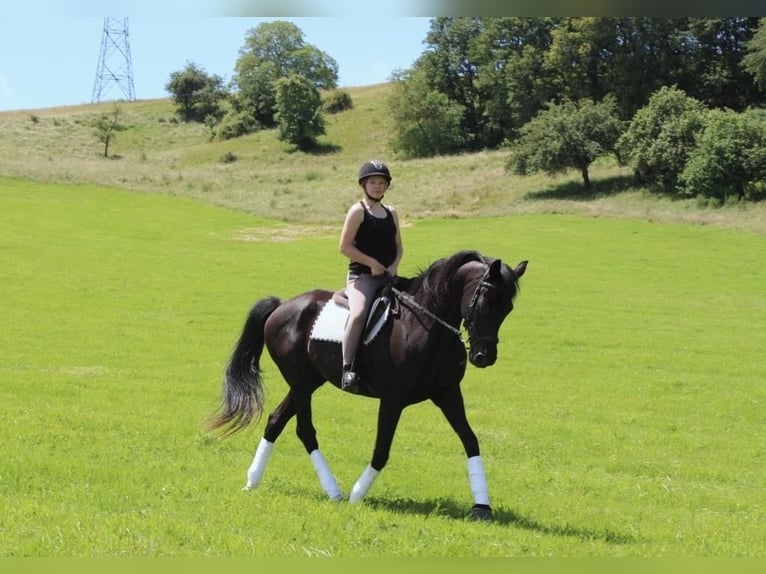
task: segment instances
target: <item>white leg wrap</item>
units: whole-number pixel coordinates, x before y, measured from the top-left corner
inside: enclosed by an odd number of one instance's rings
[[[381,472],[376,470],[369,465],[368,465],[353,487],[349,497],[349,502],[353,504],[361,501],[367,493],[374,482]]]
[[[256,488],[261,480],[263,475],[269,458],[275,444],[262,437],[258,446],[252,463],[248,470],[247,477],[247,484],[243,490],[247,490]]]
[[[319,450],[317,448],[309,454],[323,489],[331,500],[338,501],[342,500],[343,496],[341,491],[335,478],[332,474],[326,461]]]
[[[489,500],[488,491],[485,473],[481,456],[478,455],[468,458],[467,463],[472,496],[475,504],[480,504],[489,505]]]

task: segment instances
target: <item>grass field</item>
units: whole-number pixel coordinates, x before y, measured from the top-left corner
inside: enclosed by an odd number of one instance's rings
[[[530,260],[515,311],[502,328],[498,364],[488,370],[469,369],[464,384],[468,414],[481,441],[496,520],[488,524],[465,520],[471,501],[461,445],[432,405],[417,405],[404,412],[389,464],[361,506],[326,501],[309,460],[292,431],[281,437],[259,490],[240,491],[262,426],[223,442],[204,434],[200,424],[217,404],[222,371],[250,304],[264,295],[288,296],[313,287],[336,287],[342,282],[344,261],[337,252],[338,221],[287,224],[169,194],[137,193],[87,185],[45,185],[6,179],[0,181],[0,297],[4,327],[0,331],[0,556],[196,556],[471,557],[518,556],[763,557],[766,479],[766,364],[762,358],[766,335],[766,240],[762,234],[719,227],[542,213],[497,217],[410,219],[403,233],[407,250],[400,272],[407,275],[458,249],[473,248],[508,261]],[[372,454],[376,402],[322,388],[316,395],[314,415],[323,451],[346,494]],[[275,406],[287,388],[266,360],[267,410]]]

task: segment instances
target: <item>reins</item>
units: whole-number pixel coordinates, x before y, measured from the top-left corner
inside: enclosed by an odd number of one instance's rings
[[[466,342],[460,329],[456,328],[437,316],[425,307],[416,302],[410,295],[392,286],[391,290],[398,298],[405,301],[420,311],[427,315],[432,319],[443,326],[457,336],[465,346]],[[462,318],[469,333],[469,343],[471,338],[470,331],[470,323],[472,319],[476,303],[477,303],[480,289],[484,286],[491,287],[491,283],[487,282],[487,278],[489,273],[489,266],[479,281],[470,301],[468,311],[468,317]]]
[[[465,341],[460,330],[456,328],[437,316],[429,310],[415,301],[410,295],[392,286],[391,289],[394,294],[400,299],[405,301],[437,322],[455,334],[464,345]]]

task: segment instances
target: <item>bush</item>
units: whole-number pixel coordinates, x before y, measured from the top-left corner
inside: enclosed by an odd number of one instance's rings
[[[241,111],[240,112],[230,111],[217,123],[210,126],[213,139],[226,140],[242,136],[257,130],[260,126],[256,122],[249,113]]]
[[[696,144],[696,138],[703,126],[705,107],[701,103],[675,87],[663,87],[652,95],[648,103],[635,114],[627,130],[617,141],[617,153],[621,160],[632,164],[637,179],[641,182],[655,183],[669,189],[674,189],[689,156]]]
[[[766,121],[755,112],[736,113],[730,110],[710,110],[706,116],[705,126],[699,135],[696,146],[679,178],[679,184],[686,195],[697,195],[726,201],[732,199],[756,199],[762,196],[766,178]]]
[[[220,160],[219,158],[220,163],[227,164],[236,162],[239,158],[233,152],[229,151],[228,151],[221,155]]]
[[[335,89],[328,93],[325,97],[323,103],[323,107],[326,112],[330,114],[334,114],[343,111],[348,110],[353,108],[353,104],[352,99],[349,93],[343,90]]]

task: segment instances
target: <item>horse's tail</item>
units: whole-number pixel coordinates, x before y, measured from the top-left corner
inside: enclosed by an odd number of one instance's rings
[[[229,436],[242,430],[261,416],[264,402],[264,393],[259,362],[264,346],[264,328],[266,320],[283,302],[277,297],[268,297],[257,302],[250,312],[226,369],[223,383],[221,404],[217,412],[207,423],[208,430],[214,431],[223,428],[222,436]]]

